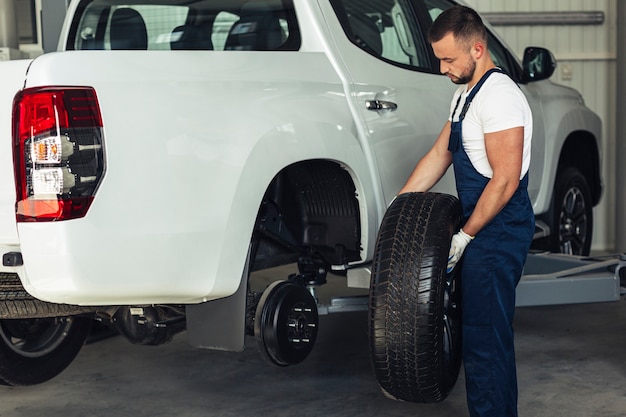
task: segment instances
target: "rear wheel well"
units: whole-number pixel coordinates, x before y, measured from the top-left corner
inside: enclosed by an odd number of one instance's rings
[[[569,135],[564,144],[561,153],[557,170],[557,174],[570,167],[575,167],[583,174],[590,188],[592,199],[592,204],[595,205],[599,202],[602,192],[602,184],[600,170],[600,160],[599,151],[595,139],[591,133],[583,131],[576,131]]]
[[[255,222],[254,239],[257,245],[255,258],[252,269],[257,270],[295,262],[302,256],[312,255],[323,259],[327,265],[343,265],[349,262],[360,260],[361,238],[360,217],[355,185],[350,174],[338,163],[325,160],[311,160],[293,164],[280,171],[274,178],[265,193]]]

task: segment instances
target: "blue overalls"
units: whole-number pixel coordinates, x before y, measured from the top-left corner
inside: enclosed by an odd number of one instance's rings
[[[461,269],[463,354],[466,382],[467,399],[470,416],[483,416],[502,417],[517,416],[517,383],[512,322],[515,308],[515,288],[521,276],[534,231],[534,215],[527,191],[528,177],[526,173],[514,195],[501,212],[476,235],[466,248]],[[468,219],[489,180],[476,171],[462,145],[462,122],[471,102],[487,78],[494,72],[502,72],[498,67],[487,72],[473,88],[467,98],[457,122],[452,122],[449,149],[452,153],[457,190],[463,211],[463,224]],[[460,96],[452,115],[458,111]]]

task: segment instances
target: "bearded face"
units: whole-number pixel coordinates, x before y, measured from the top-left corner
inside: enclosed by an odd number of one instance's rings
[[[461,85],[464,84],[468,84],[472,79],[474,75],[476,68],[476,63],[472,58],[470,60],[465,68],[458,75],[454,74],[450,71],[449,71],[443,75],[448,76],[453,83]]]
[[[439,41],[432,43],[433,51],[440,62],[440,72],[449,78],[454,84],[468,84],[473,78],[475,74],[477,63],[472,53],[472,46],[456,40],[452,34],[448,34]]]

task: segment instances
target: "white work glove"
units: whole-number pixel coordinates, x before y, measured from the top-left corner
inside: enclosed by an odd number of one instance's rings
[[[461,258],[465,249],[474,237],[469,235],[461,229],[457,234],[453,235],[450,248],[446,272],[449,273],[453,270],[456,265]]]

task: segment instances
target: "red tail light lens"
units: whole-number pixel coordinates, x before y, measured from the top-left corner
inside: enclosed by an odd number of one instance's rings
[[[91,87],[44,87],[24,90],[17,95],[14,102],[14,145],[13,150],[17,196],[16,213],[18,222],[39,221],[57,221],[85,217],[105,170],[101,114],[95,92]]]

